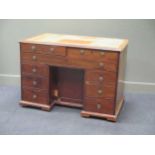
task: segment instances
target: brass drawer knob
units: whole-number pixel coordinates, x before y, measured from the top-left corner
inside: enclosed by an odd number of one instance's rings
[[[98,110],[101,109],[101,104],[97,103],[97,105],[96,105]]]
[[[36,55],[32,56],[32,60],[36,60],[38,58],[35,56]]]
[[[90,84],[90,82],[89,81],[85,81],[85,84]]]
[[[103,81],[103,76],[99,76],[99,81]]]
[[[104,92],[100,89],[98,91],[99,96],[100,95]]]
[[[101,61],[99,64],[100,67],[103,67],[104,65],[103,61],[102,63]]]
[[[81,51],[80,49],[80,54],[83,55],[85,51],[82,49]]]
[[[54,50],[53,46],[52,48],[51,46],[50,51],[53,52]]]
[[[35,99],[37,98],[37,95],[35,94],[33,94],[32,98]]]
[[[36,73],[37,69],[35,68],[33,68],[32,71],[34,73]]]
[[[37,85],[37,81],[33,81],[33,85],[36,86]]]
[[[33,44],[31,47],[32,50],[35,50],[36,48],[35,44],[34,46]]]
[[[106,54],[104,52],[100,52],[101,57],[102,56]]]

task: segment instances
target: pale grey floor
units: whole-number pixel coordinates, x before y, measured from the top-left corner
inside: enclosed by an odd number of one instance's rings
[[[117,123],[108,122],[100,119],[96,119],[84,118],[80,117],[80,110],[76,109],[61,107],[56,106],[51,112],[45,112],[40,110],[29,108],[24,108],[20,107],[18,103],[20,98],[20,90],[18,87],[8,86],[0,86],[0,134],[60,134],[103,134],[155,134],[155,94],[150,94],[130,93],[126,94],[126,102]]]

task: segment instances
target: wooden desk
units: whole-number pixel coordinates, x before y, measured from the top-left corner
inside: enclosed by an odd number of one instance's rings
[[[107,120],[116,121],[118,115],[124,101],[123,89],[124,85],[123,83],[127,50],[128,40],[103,38],[84,36],[63,35],[57,34],[44,34],[26,39],[20,42],[21,66],[21,99],[20,104],[24,106],[31,106],[43,109],[49,111],[55,104],[80,108],[82,109],[81,116],[87,117],[92,116],[106,118]]]

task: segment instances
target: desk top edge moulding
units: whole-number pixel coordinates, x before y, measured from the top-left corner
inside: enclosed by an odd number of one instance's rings
[[[110,50],[120,52],[122,52],[124,49],[128,44],[128,40],[126,39],[107,38],[102,37],[88,36],[75,35],[59,34],[49,33],[45,33],[40,35],[39,35],[22,40],[21,39],[21,43],[31,43],[40,44],[53,45],[64,46],[73,47],[90,48],[102,50]]]
[[[84,36],[61,34],[46,33],[28,38],[20,41],[20,56],[21,78],[21,97],[20,104],[24,107],[32,107],[41,109],[49,112],[55,105],[67,106],[81,109],[81,117],[96,117],[106,119],[110,121],[116,121],[119,115],[125,99],[124,94],[124,85],[126,64],[128,43],[128,39],[123,39],[107,38],[91,36]]]

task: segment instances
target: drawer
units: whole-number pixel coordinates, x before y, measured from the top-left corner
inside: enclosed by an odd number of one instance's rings
[[[68,57],[72,59],[78,59],[82,60],[93,61],[100,62],[100,61],[112,63],[117,64],[118,58],[118,53],[112,52],[106,52],[98,50],[81,49],[78,48],[69,48],[67,49],[68,55]]]
[[[97,70],[86,70],[85,75],[85,81],[87,81],[98,82],[96,83],[100,82],[104,83],[103,82],[107,84],[112,84],[116,83],[117,78],[117,74],[114,72],[103,71]]]
[[[115,105],[114,104],[114,100],[112,99],[106,99],[102,98],[98,99],[86,98],[84,101],[84,110],[87,111],[100,113],[109,114],[114,114]]]
[[[116,64],[106,63],[106,62],[104,63],[103,61],[99,62],[90,61],[80,60],[73,59],[69,59],[68,61],[69,65],[75,67],[73,66],[81,68],[90,69],[103,70],[101,71],[105,70],[103,71],[117,72],[117,66]]]
[[[40,63],[44,63],[42,61],[46,56],[48,59],[48,56],[43,54],[33,53],[28,52],[24,52],[22,53],[21,54],[21,61],[22,63],[26,63],[27,64],[28,63],[35,64],[38,63],[36,64]]]
[[[38,53],[46,54],[56,56],[66,56],[66,48],[62,46],[45,45],[37,44],[32,44],[22,43],[21,46],[21,51],[23,52]]]
[[[47,77],[49,76],[49,69],[48,65],[42,65],[36,64],[38,65],[26,64],[21,64],[21,70],[22,74],[31,74],[36,76],[40,76]]]
[[[34,65],[37,64],[41,64],[41,65],[45,64],[52,65],[56,64],[61,65],[65,65],[66,63],[66,57],[61,57],[57,58],[59,57],[53,57],[52,55],[40,54],[36,53],[32,53],[26,52],[28,53],[22,53],[21,56],[21,62],[23,63],[27,63],[25,64],[30,63]]]
[[[49,88],[49,82],[48,78],[46,78],[48,79],[39,77],[27,75],[26,76],[22,76],[21,80],[22,84],[23,87],[27,87],[36,88],[48,90]]]
[[[117,64],[107,63],[109,62],[104,62],[100,61],[102,62],[91,62],[92,66],[93,67],[89,69],[92,69],[101,70],[113,72],[117,72]]]
[[[88,97],[99,97],[110,98],[114,98],[115,96],[115,85],[108,85],[104,83],[100,84],[101,83],[95,84],[88,81],[86,81],[85,84],[85,96]]]
[[[22,91],[22,100],[33,102],[44,104],[49,104],[49,96],[47,91],[43,90],[35,89],[27,88],[23,88]]]

